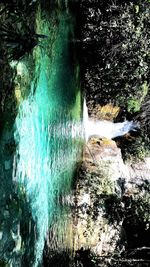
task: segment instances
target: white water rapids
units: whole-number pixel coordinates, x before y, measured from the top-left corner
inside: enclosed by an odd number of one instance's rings
[[[83,115],[83,123],[85,135],[85,140],[88,141],[88,139],[92,136],[98,136],[102,138],[112,139],[116,137],[125,135],[127,133],[132,130],[136,130],[137,126],[138,127],[136,123],[132,121],[126,121],[118,123],[114,123],[110,121],[104,120],[96,120],[89,118],[88,113],[88,109],[86,104],[86,100],[84,98]]]

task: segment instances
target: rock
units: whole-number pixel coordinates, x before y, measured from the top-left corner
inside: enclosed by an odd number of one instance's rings
[[[106,120],[113,121],[118,115],[120,111],[120,108],[118,106],[114,106],[111,104],[107,104],[103,106],[97,104],[93,109],[93,105],[90,105],[89,103],[89,112],[91,116],[92,117],[93,117],[100,120]]]
[[[77,251],[82,248],[86,249],[90,248],[92,252],[99,256],[103,256],[110,257],[118,252],[119,256],[126,248],[126,245],[129,238],[124,228],[128,230],[126,226],[125,219],[128,214],[137,201],[137,195],[144,196],[144,188],[140,189],[146,179],[150,183],[150,158],[146,158],[145,161],[136,163],[124,163],[121,152],[114,141],[106,139],[91,138],[85,147],[83,155],[83,161],[80,170],[76,190],[76,201],[77,205],[74,223],[74,249]],[[135,214],[134,216],[132,211],[130,217],[133,221]],[[142,209],[137,207],[137,208],[137,213]],[[127,203],[130,197],[131,195],[132,197],[127,205]],[[126,220],[128,224],[128,216]]]

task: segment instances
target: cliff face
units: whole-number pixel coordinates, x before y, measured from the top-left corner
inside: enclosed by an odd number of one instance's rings
[[[145,160],[137,163],[124,163],[122,157],[120,149],[117,147],[115,142],[110,140],[91,139],[85,147],[83,161],[79,173],[76,191],[76,215],[74,221],[75,233],[74,242],[76,251],[87,250],[90,248],[91,252],[100,257],[109,258],[112,264],[115,257],[120,257],[125,258],[128,254],[132,254],[131,258],[140,257],[135,249],[148,246],[150,234],[149,225],[149,217],[148,213],[150,198],[149,192],[150,172],[149,158],[145,158]]]

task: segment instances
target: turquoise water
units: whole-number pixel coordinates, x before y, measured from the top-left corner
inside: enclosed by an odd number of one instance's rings
[[[73,37],[73,20],[67,9],[62,11],[60,6],[56,11],[49,11],[43,10],[39,7],[37,11],[37,18],[36,22],[37,32],[47,35],[47,39],[43,40],[40,45],[35,48],[32,55],[27,56],[15,65],[19,79],[15,92],[18,105],[18,111],[14,125],[14,137],[16,145],[16,151],[14,155],[13,164],[12,180],[17,189],[17,194],[24,199],[24,206],[28,206],[30,212],[24,211],[19,205],[18,211],[22,221],[17,220],[15,233],[18,247],[10,257],[9,261],[11,266],[41,266],[43,250],[48,231],[50,231],[52,239],[51,245],[53,250],[66,249],[71,249],[72,238],[71,237],[71,227],[70,202],[72,190],[72,182],[76,164],[80,160],[81,150],[80,142],[82,138],[81,123],[81,97],[78,82],[78,69],[71,40]],[[30,61],[32,61],[32,68],[30,62]]]

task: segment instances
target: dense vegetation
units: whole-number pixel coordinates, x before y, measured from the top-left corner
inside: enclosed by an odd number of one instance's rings
[[[120,106],[121,110],[117,120],[132,119],[140,121],[141,130],[140,137],[132,140],[133,153],[128,151],[135,156],[139,154],[141,140],[142,138],[142,145],[143,157],[149,150],[147,139],[149,140],[150,136],[149,125],[149,79],[150,75],[149,71],[149,67],[150,52],[149,54],[150,41],[148,37],[150,29],[149,15],[150,13],[150,6],[149,1],[145,0],[128,1],[110,0],[106,1],[92,0],[80,0],[79,18],[77,27],[78,43],[78,50],[80,55],[80,59],[82,83],[83,88],[86,92],[86,96],[88,101],[88,105],[94,107],[98,104],[103,105],[109,103]]]

